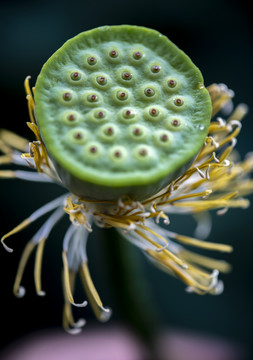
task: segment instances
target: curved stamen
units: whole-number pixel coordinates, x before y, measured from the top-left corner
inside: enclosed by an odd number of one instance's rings
[[[66,291],[67,298],[69,302],[73,305],[77,307],[84,307],[88,305],[87,301],[83,301],[83,303],[75,303],[72,293],[71,288],[70,282],[69,269],[67,257],[66,251],[63,251],[62,253],[62,257],[64,269],[64,284]]]
[[[14,283],[13,290],[14,294],[18,297],[23,297],[25,294],[25,288],[24,288],[21,286],[20,285],[27,262],[32,252],[35,247],[35,244],[31,241],[27,243],[20,260],[18,268],[16,277]]]
[[[33,222],[47,213],[53,210],[62,204],[63,200],[66,196],[67,195],[64,195],[57,198],[43,206],[30,215],[27,219],[24,220],[17,226],[1,238],[1,242],[5,249],[9,252],[13,252],[13,249],[9,247],[4,243],[5,239],[17,233],[25,228]]]
[[[104,307],[100,298],[92,281],[89,270],[87,262],[83,262],[80,268],[81,277],[85,291],[87,295],[89,302],[93,310],[95,315],[100,321],[105,322],[109,320],[112,314],[111,309],[107,308]]]

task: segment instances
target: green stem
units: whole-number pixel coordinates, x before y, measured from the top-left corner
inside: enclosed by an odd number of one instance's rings
[[[115,230],[111,229],[106,231],[105,250],[106,263],[108,268],[108,273],[115,299],[117,310],[121,317],[135,332],[149,349],[152,356],[151,359],[159,360],[154,354],[154,341],[157,336],[160,322],[153,303],[152,302],[152,295],[147,282],[147,276],[143,272],[143,260],[142,255],[139,250],[120,236]]]

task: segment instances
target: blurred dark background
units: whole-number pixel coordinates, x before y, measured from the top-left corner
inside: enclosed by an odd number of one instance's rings
[[[10,129],[32,140],[32,136],[26,126],[28,118],[23,82],[26,75],[31,75],[33,85],[42,66],[52,53],[60,47],[65,41],[78,33],[101,25],[122,24],[134,24],[153,28],[166,35],[192,58],[194,63],[201,69],[206,85],[216,82],[225,84],[235,92],[234,103],[246,102],[251,110],[243,122],[244,126],[239,137],[238,148],[242,156],[253,149],[252,92],[253,68],[252,18],[251,5],[248,1],[224,0],[205,1],[201,0],[154,1],[130,0],[124,2],[115,0],[85,0],[5,1],[1,0],[0,7],[1,53],[0,58],[0,90],[1,108],[0,127]],[[214,241],[232,244],[235,251],[224,258],[233,265],[233,273],[221,277],[225,283],[225,292],[218,297],[190,295],[184,291],[184,285],[153,267],[138,253],[134,254],[143,269],[144,280],[149,287],[151,304],[155,309],[164,326],[174,329],[186,329],[198,333],[210,335],[237,343],[249,349],[252,343],[253,303],[252,279],[253,275],[252,215],[253,207],[245,210],[231,210],[223,217],[213,214],[213,227],[210,238]],[[24,335],[39,329],[59,327],[61,323],[62,297],[60,281],[61,275],[61,241],[67,224],[63,223],[50,237],[46,246],[43,267],[43,286],[47,293],[46,298],[40,298],[35,295],[33,284],[33,261],[29,262],[23,283],[27,290],[26,298],[18,300],[12,295],[12,287],[18,262],[24,245],[32,236],[38,227],[34,225],[7,241],[14,249],[14,254],[9,254],[0,247],[0,276],[1,286],[0,309],[1,329],[0,346],[4,347]],[[1,180],[0,217],[0,232],[1,236],[12,228],[47,200],[53,198],[62,191],[53,185],[48,186],[24,183],[20,181]],[[112,323],[122,323],[124,317],[117,308],[113,292],[106,273],[107,263],[103,241],[109,246],[110,239],[106,239],[100,231],[95,231],[90,238],[89,251],[92,275],[105,304],[115,308]],[[174,217],[172,228],[190,235],[195,223],[184,217]],[[87,307],[82,311],[77,311],[77,316],[84,316],[93,324],[93,316]]]

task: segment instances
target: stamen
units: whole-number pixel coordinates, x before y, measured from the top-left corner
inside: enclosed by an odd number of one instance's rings
[[[40,217],[53,210],[61,204],[66,195],[64,195],[57,198],[43,206],[37,210],[31,215],[26,219],[24,220],[17,226],[1,238],[1,242],[5,249],[9,252],[13,252],[13,249],[9,248],[4,242],[5,239],[17,233],[22,230]]]
[[[217,215],[220,216],[225,214],[225,212],[226,214],[229,208],[227,207],[225,207],[221,209],[216,212]]]
[[[23,221],[17,226],[9,232],[6,234],[1,238],[1,242],[5,249],[9,252],[13,252],[13,249],[9,247],[4,243],[5,239],[17,233],[25,228],[29,225],[30,225],[32,221],[31,222],[30,218],[28,218]]]
[[[197,171],[201,178],[205,178],[205,174],[197,167],[194,168],[197,170]]]
[[[28,146],[28,141],[22,137],[13,133],[12,132],[5,129],[0,129],[0,139],[4,141],[3,142],[12,148],[16,149],[22,152],[24,152],[27,150]]]
[[[62,253],[62,257],[64,269],[64,283],[66,291],[67,298],[69,302],[73,305],[77,307],[84,307],[88,305],[87,301],[83,301],[83,303],[75,303],[73,297],[70,284],[69,270],[67,256],[66,251],[63,251]]]
[[[187,261],[188,261],[202,267],[210,269],[214,269],[214,268],[220,271],[220,272],[227,273],[231,271],[231,265],[225,261],[221,260],[214,259],[203,255],[197,254],[183,248],[182,249],[181,253],[180,251],[180,256]]]
[[[233,113],[229,116],[228,121],[229,122],[233,119],[235,119],[239,121],[241,121],[246,114],[248,113],[249,109],[248,105],[247,105],[243,103],[241,104],[239,104],[235,109]]]
[[[15,178],[15,171],[7,170],[1,170],[0,173],[0,178],[7,178],[5,179],[11,178]]]
[[[27,262],[35,246],[35,244],[31,241],[27,243],[20,260],[16,276],[13,289],[14,294],[18,297],[21,297],[25,295],[25,289],[22,287],[20,285]]]
[[[170,237],[175,239],[185,244],[198,247],[200,248],[218,251],[225,252],[232,252],[233,250],[232,246],[224,244],[215,243],[209,242],[207,242],[190,237],[178,234],[171,232],[168,231]]]
[[[213,158],[216,163],[219,163],[220,162],[218,158],[216,156],[215,152],[213,152]]]
[[[36,254],[35,263],[34,274],[35,286],[37,295],[41,296],[45,296],[46,292],[42,291],[41,282],[41,272],[42,260],[43,252],[46,240],[46,238],[42,238],[44,239],[41,239],[38,245],[38,246]]]
[[[81,277],[85,291],[87,295],[90,304],[92,308],[97,319],[103,322],[105,322],[109,320],[111,316],[111,309],[107,308],[104,307],[93,283],[90,274],[87,262],[83,262],[81,267],[80,268]]]
[[[51,183],[52,181],[52,179],[45,175],[41,173],[35,173],[28,171],[27,171],[18,170],[13,172],[16,178],[28,181],[37,182],[46,182]]]
[[[209,164],[206,170],[206,179],[209,180],[210,180],[210,172],[209,174],[210,168],[210,164]]]

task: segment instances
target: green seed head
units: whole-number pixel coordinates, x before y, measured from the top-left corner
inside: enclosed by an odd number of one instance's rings
[[[138,200],[152,196],[183,171],[184,166],[192,161],[203,143],[208,130],[211,114],[211,103],[209,95],[203,84],[203,79],[199,70],[186,55],[164,36],[156,31],[142,27],[123,25],[101,27],[80,34],[66,42],[45,64],[36,82],[35,95],[36,117],[43,141],[64,185],[75,194],[87,198],[105,200],[113,200],[126,195]]]

